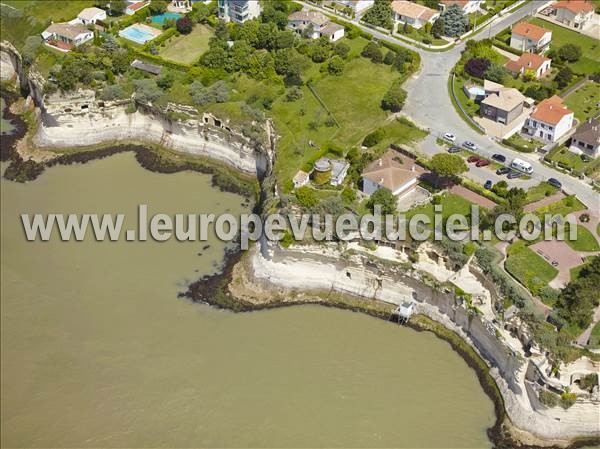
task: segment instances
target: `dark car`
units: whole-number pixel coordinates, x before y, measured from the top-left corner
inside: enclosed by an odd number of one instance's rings
[[[485,159],[480,159],[480,160],[476,162],[476,166],[479,167],[484,167],[490,164],[490,161],[489,161]]]
[[[476,156],[472,155],[467,158],[467,162],[472,163],[478,162],[480,160],[478,156]]]
[[[492,159],[501,163],[507,162],[506,161],[506,156],[505,156],[501,154],[493,154],[492,157]]]
[[[455,153],[459,153],[461,150],[461,148],[456,146],[452,146],[448,149],[448,153],[452,153],[451,154]]]
[[[492,180],[487,180],[484,185],[485,188],[489,190],[491,189],[493,184]]]
[[[558,180],[555,178],[549,178],[547,181],[547,183],[557,188],[562,188],[562,183]]]
[[[507,176],[508,179],[515,179],[523,176],[523,173],[516,171],[510,171]]]
[[[504,175],[510,172],[511,170],[510,168],[506,167],[500,167],[496,172],[497,175]]]

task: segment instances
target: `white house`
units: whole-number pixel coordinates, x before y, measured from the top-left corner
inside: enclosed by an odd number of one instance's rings
[[[458,5],[462,10],[464,14],[470,14],[479,11],[484,0],[441,0],[440,5],[442,9],[446,9],[448,7],[452,5]]]
[[[294,188],[298,188],[307,185],[309,181],[309,173],[305,172],[306,171],[299,170],[293,178],[292,183],[293,181]]]
[[[512,27],[511,34],[510,46],[524,52],[531,52],[542,53],[548,49],[552,38],[552,31],[536,25],[526,22],[520,22]]]
[[[574,112],[568,109],[563,103],[561,98],[556,95],[552,97],[544,100],[539,103],[525,124],[525,128],[528,134],[541,140],[552,143],[557,141],[568,132],[570,131],[573,126]]]
[[[332,22],[323,14],[317,11],[306,10],[303,10],[292,13],[288,18],[288,27],[300,33],[308,33],[311,39],[317,39],[321,37],[325,37],[332,41],[336,41],[342,38],[345,32],[344,27]]]
[[[261,12],[261,7],[258,0],[218,0],[218,14],[220,18],[226,21],[232,21],[238,23],[243,23],[258,17]]]
[[[505,68],[514,74],[518,75],[523,74],[527,71],[532,71],[535,75],[536,78],[540,78],[550,70],[551,66],[551,59],[534,53],[524,53],[516,60],[510,60],[505,64]]]
[[[78,15],[77,20],[78,22],[84,25],[96,24],[97,21],[105,21],[107,17],[106,11],[95,7],[91,7],[83,9]]]
[[[65,52],[86,42],[93,39],[93,32],[79,24],[61,23],[53,23],[40,34],[47,44]]]
[[[394,21],[407,24],[417,29],[421,28],[428,22],[432,23],[439,17],[440,12],[413,2],[405,0],[394,0],[391,4],[392,12]]]
[[[582,0],[571,0],[567,1],[560,1],[553,5],[552,6],[556,20],[570,27],[577,29],[584,29],[593,23],[595,7],[591,2]]]
[[[338,186],[342,184],[347,175],[350,164],[343,160],[331,160],[332,170],[330,185]]]
[[[424,173],[423,169],[417,166],[413,160],[395,151],[391,150],[384,155],[367,166],[362,173],[363,187],[362,189],[363,193],[370,195],[381,188],[386,188],[391,191],[393,195],[398,196],[407,194],[417,187],[419,177]]]
[[[360,13],[365,10],[373,6],[375,0],[334,0],[334,3],[345,7],[349,7],[354,10],[355,13]]]

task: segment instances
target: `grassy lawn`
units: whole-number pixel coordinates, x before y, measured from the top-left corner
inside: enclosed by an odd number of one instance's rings
[[[527,152],[534,152],[537,148],[541,148],[543,146],[540,142],[533,139],[529,139],[525,138],[517,133],[511,136],[507,141],[517,147],[511,147],[518,151]]]
[[[551,30],[553,34],[552,35],[551,49],[557,49],[566,44],[571,43],[577,45],[582,49],[583,55],[578,61],[570,65],[575,72],[589,74],[600,71],[600,40],[578,33],[538,18],[533,18],[530,22]]]
[[[468,222],[470,219],[471,207],[472,203],[464,198],[452,193],[446,193],[442,195],[441,205],[442,207],[442,222],[444,223],[450,215],[457,214],[466,216]],[[434,205],[430,203],[411,209],[406,214],[407,221],[418,214],[424,214],[430,219],[431,224],[423,227],[433,229],[434,215]]]
[[[599,322],[597,323],[596,323],[592,330],[588,346],[588,348],[595,349],[596,349],[600,348],[600,322]]]
[[[159,53],[160,56],[166,59],[186,64],[190,64],[196,61],[209,47],[208,43],[210,38],[213,34],[209,28],[199,24],[197,24],[189,35],[182,35],[171,39],[164,44],[164,48]]]
[[[588,229],[581,225],[577,225],[577,236],[576,240],[566,240],[566,243],[572,248],[577,251],[588,252],[596,251],[600,250],[600,246],[598,242],[592,233]]]
[[[592,167],[598,165],[598,164],[595,160],[578,155],[568,150],[565,146],[554,148],[545,158],[545,159],[556,163],[565,168],[570,168],[578,172],[583,172],[587,171]]]
[[[573,196],[568,196],[552,204],[538,209],[536,212],[539,215],[549,214],[553,215],[558,214],[564,216],[571,213],[586,209],[586,207],[583,203]]]
[[[523,241],[518,241],[507,248],[508,257],[505,263],[505,269],[523,285],[535,295],[541,288],[548,285],[550,281],[557,276],[558,270],[548,263],[540,256],[528,247],[527,247]]]
[[[11,40],[19,49],[24,43],[26,38],[31,35],[37,35],[46,28],[50,21],[59,22],[64,22],[75,18],[82,9],[93,6],[94,0],[46,0],[42,1],[26,0],[3,0],[1,10],[2,14],[2,39]],[[14,8],[20,12],[19,16],[13,16],[12,14],[19,14],[10,8]]]
[[[567,97],[565,101],[566,105],[575,112],[575,117],[580,121],[584,121],[588,118],[596,116],[599,114],[597,104],[600,103],[600,90],[597,85],[591,82],[586,84],[582,87]]]
[[[527,192],[527,203],[532,203],[540,200],[544,198],[552,195],[558,191],[557,188],[545,182],[541,182],[541,183],[535,186],[528,189]]]

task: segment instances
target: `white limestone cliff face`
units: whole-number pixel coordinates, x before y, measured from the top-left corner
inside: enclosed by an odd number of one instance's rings
[[[241,172],[256,176],[259,156],[256,145],[240,133],[229,127],[227,123],[209,114],[191,116],[187,119],[172,120],[149,108],[139,107],[137,111],[132,113],[126,112],[130,101],[104,102],[96,99],[93,91],[81,91],[68,96],[55,95],[45,98],[41,125],[33,140],[38,148],[79,147],[92,146],[101,144],[137,142],[155,144],[178,151],[207,157],[226,164]]]

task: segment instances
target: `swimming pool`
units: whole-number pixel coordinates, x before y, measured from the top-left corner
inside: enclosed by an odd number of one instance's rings
[[[140,24],[134,24],[120,31],[119,34],[120,36],[139,44],[143,44],[155,38],[162,33],[161,31],[153,28],[146,25]]]
[[[171,12],[166,12],[159,15],[155,15],[151,17],[151,22],[153,23],[162,24],[167,20],[176,20],[182,17],[182,14]]]

